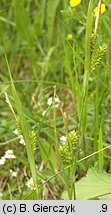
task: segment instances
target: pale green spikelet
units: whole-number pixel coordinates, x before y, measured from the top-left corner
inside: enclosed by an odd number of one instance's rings
[[[92,57],[91,67],[91,71],[95,70],[97,67],[101,65],[103,57],[106,52],[106,47],[104,45],[100,45],[98,49],[97,49],[95,54],[93,58]]]
[[[64,165],[70,165],[72,160],[71,155],[70,157],[70,152],[69,152],[67,147],[65,146],[59,146],[59,153],[62,161]]]
[[[95,49],[96,37],[95,33],[92,33],[91,38],[91,43],[90,41],[91,45],[90,43],[92,53]]]
[[[76,131],[74,130],[73,130],[67,134],[67,138],[65,140],[65,136],[63,136],[63,140],[61,139],[60,138],[61,142],[61,145],[59,147],[59,152],[61,159],[63,163],[63,164],[67,164],[68,165],[72,163],[74,158],[73,157],[74,151],[75,153],[78,148],[78,135]]]
[[[29,135],[29,137],[30,137],[33,150],[33,152],[35,152],[37,144],[37,137],[34,131],[32,130]]]
[[[68,135],[69,141],[71,143],[72,149],[72,150],[76,150],[78,146],[78,135],[76,131],[75,130],[71,131]]]
[[[16,123],[18,130],[19,134],[21,134],[22,136],[22,131],[21,122],[19,117],[16,118]]]

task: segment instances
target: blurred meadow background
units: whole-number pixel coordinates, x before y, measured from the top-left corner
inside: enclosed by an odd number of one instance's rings
[[[111,195],[111,4],[110,0],[101,1],[105,8],[103,12],[99,11],[98,14],[93,11],[100,1],[96,0],[83,0],[74,7],[71,4],[68,0],[1,0],[0,3],[0,199],[72,199],[74,193],[76,194],[75,198],[80,199],[110,199]],[[63,146],[67,143],[74,143],[73,157],[68,151],[68,147]],[[95,32],[95,20],[99,19],[97,30]],[[95,191],[91,191],[94,186]],[[101,176],[102,181],[99,180]]]

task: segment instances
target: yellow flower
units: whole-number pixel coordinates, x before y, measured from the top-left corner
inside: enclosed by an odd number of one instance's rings
[[[104,13],[106,10],[106,6],[103,2],[101,5],[101,13]],[[95,17],[97,15],[98,7],[95,7],[94,12]]]
[[[73,7],[74,7],[81,3],[81,0],[70,0],[70,6]]]
[[[73,40],[73,38],[72,34],[68,34],[67,37],[68,42],[69,41]]]

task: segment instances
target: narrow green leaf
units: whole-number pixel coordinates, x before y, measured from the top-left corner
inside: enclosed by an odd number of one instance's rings
[[[100,151],[98,155],[99,159],[99,170],[103,170],[103,162],[104,156],[103,151]],[[102,131],[101,126],[99,132],[99,137],[98,150],[101,150],[103,148],[102,135]]]
[[[36,188],[37,198],[38,196],[38,185],[37,172],[35,163],[34,158],[33,152],[30,139],[29,134],[29,130],[26,119],[24,113],[21,101],[18,94],[17,93],[13,80],[10,69],[6,55],[5,57],[7,66],[10,78],[12,90],[12,92],[14,99],[17,112],[19,119],[20,117],[21,124],[23,135],[25,141],[27,154],[28,156],[28,160],[29,164],[33,179],[34,183],[34,184]]]
[[[55,20],[56,16],[57,8],[60,2],[60,0],[57,0],[52,2],[52,0],[48,0],[47,3],[47,12],[46,23],[48,30],[48,35],[50,38],[50,44],[52,41],[53,37],[55,33],[54,30],[55,24]]]
[[[25,5],[25,2],[27,1],[21,0],[23,1],[16,0],[15,3],[14,7],[15,11],[15,15],[16,27],[18,32],[21,39],[30,46],[33,46],[34,44],[34,34],[33,27],[31,23],[30,17]]]

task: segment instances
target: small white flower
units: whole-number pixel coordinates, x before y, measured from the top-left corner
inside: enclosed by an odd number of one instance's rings
[[[31,188],[29,189],[34,190],[35,189],[34,184],[32,176],[27,182],[26,184],[28,188]]]
[[[43,111],[42,114],[42,116],[45,116],[46,112],[47,111]]]
[[[55,99],[51,97],[50,97],[47,102],[47,103],[49,106],[53,104],[53,102],[55,102],[54,106],[55,106],[56,109],[58,107],[60,103],[60,99],[57,97],[55,97]]]
[[[67,140],[66,136],[61,136],[60,138],[60,142],[63,144],[65,144]]]
[[[49,106],[52,105],[53,99],[54,98],[50,97],[47,102],[47,103]]]
[[[55,101],[56,103],[60,103],[60,99],[57,97],[56,96]]]
[[[20,144],[25,145],[25,142],[22,135],[21,134],[21,138],[19,142]]]
[[[20,134],[19,133],[18,129],[16,129],[12,132],[16,135]]]
[[[0,160],[0,165],[4,165],[5,161],[4,155]]]
[[[13,150],[7,150],[5,153],[4,158],[7,159],[15,159],[16,158],[13,152]]]
[[[17,172],[12,172],[12,176],[15,177],[17,177]]]
[[[56,103],[54,104],[55,108],[59,108],[58,107],[60,103],[60,99],[57,97],[56,96],[54,102]]]
[[[17,177],[17,172],[12,171],[12,169],[10,169],[10,174],[11,172],[12,177]]]

